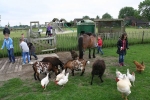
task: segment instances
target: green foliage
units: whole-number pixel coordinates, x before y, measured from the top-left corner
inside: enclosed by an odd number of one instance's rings
[[[139,11],[135,9],[134,16],[136,19],[141,19],[140,12]]]
[[[148,19],[150,22],[150,0],[143,0],[145,1],[141,2],[140,3],[138,6],[140,14],[142,17]]]
[[[96,19],[100,19],[100,18],[97,14]]]
[[[119,18],[125,18],[127,16],[134,16],[135,11],[133,7],[125,7],[123,8],[119,11],[118,19]]]
[[[90,17],[86,15],[87,16],[83,16],[83,19],[90,19]]]
[[[102,19],[112,19],[112,16],[108,13],[104,13],[106,14],[102,15]]]

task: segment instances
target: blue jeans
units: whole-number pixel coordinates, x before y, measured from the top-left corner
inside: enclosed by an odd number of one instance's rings
[[[100,46],[96,47],[98,48],[98,52],[97,53],[101,52],[102,56],[103,54],[102,47]]]
[[[124,54],[120,54],[119,57],[119,63],[123,63],[124,61]]]
[[[23,58],[23,63],[26,64],[26,57],[27,55],[28,63],[30,62],[29,52],[22,52]]]
[[[14,49],[12,48],[9,50],[7,50],[8,54],[8,55],[10,62],[15,62]]]

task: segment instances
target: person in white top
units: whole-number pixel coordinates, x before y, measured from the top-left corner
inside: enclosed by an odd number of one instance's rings
[[[23,65],[26,64],[26,55],[27,57],[28,63],[30,63],[29,50],[29,48],[26,42],[24,42],[24,41],[21,37],[20,42],[20,47],[22,50],[23,61]]]

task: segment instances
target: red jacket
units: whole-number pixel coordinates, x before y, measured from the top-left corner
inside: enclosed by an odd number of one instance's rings
[[[101,46],[102,48],[103,43],[102,39],[98,39],[98,46]]]

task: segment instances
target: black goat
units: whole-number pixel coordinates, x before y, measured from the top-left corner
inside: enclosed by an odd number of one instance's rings
[[[92,84],[92,80],[93,82],[94,75],[99,75],[99,77],[101,81],[102,82],[103,82],[102,78],[102,74],[103,75],[106,68],[106,66],[104,60],[98,60],[100,59],[96,60],[93,64],[92,69],[91,75],[92,73],[91,86]]]
[[[52,66],[56,66],[58,69],[58,66],[59,64],[62,70],[65,68],[63,68],[64,64],[61,60],[60,62],[60,59],[56,57],[47,57],[43,58],[44,59],[40,62],[48,62],[52,64]]]

